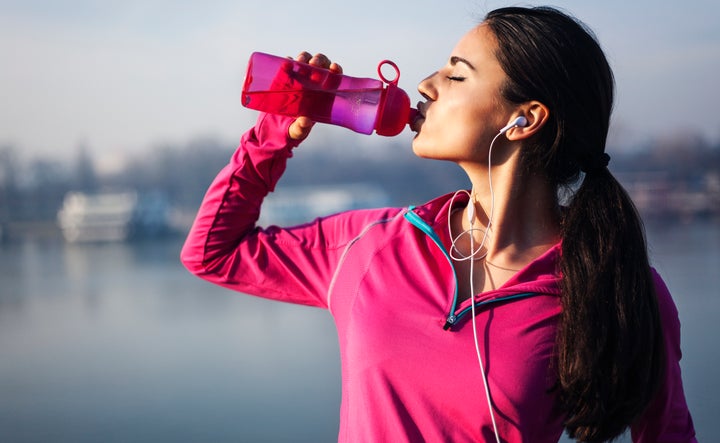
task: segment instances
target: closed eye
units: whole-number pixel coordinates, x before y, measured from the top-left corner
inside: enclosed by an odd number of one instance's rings
[[[457,76],[447,76],[446,78],[451,81],[454,81],[461,82],[465,80],[465,77]]]

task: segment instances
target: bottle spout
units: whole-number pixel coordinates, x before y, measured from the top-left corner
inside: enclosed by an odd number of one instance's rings
[[[417,117],[419,115],[419,111],[418,110],[414,108],[410,108],[407,124],[412,125],[414,121]]]

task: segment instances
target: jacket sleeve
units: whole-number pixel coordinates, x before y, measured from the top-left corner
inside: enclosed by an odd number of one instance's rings
[[[287,136],[291,119],[261,113],[255,127],[245,133],[229,164],[218,174],[207,191],[181,252],[181,261],[190,272],[211,282],[244,293],[294,303],[322,307],[327,307],[325,295],[340,252],[342,239],[327,235],[325,227],[334,223],[332,217],[293,228],[270,227],[266,229],[256,227],[262,201],[267,194],[272,191],[285,169],[286,163],[297,143]]]
[[[659,275],[653,270],[659,309],[665,337],[665,375],[664,382],[656,396],[642,416],[631,428],[633,442],[640,443],[660,442],[673,443],[697,442],[693,422],[686,401],[682,383],[680,363],[681,356],[680,339],[680,324],[677,309],[665,284]]]

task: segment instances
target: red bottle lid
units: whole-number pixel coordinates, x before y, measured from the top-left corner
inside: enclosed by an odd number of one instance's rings
[[[383,60],[378,66],[378,73],[383,82],[387,83],[387,87],[383,91],[380,102],[375,124],[375,130],[378,135],[387,136],[394,136],[400,133],[407,124],[411,123],[417,113],[414,109],[411,109],[409,97],[405,91],[397,86],[400,75],[399,69],[395,63],[388,60]],[[388,80],[383,74],[381,68],[385,65],[389,65],[394,68],[396,75],[393,80]]]

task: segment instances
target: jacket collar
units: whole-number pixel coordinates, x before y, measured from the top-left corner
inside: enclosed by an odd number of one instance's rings
[[[560,241],[519,271],[498,289],[488,292],[487,295],[492,298],[521,292],[533,292],[552,295],[560,295],[560,282],[561,276],[559,268],[559,263],[561,251],[561,243]],[[466,206],[469,200],[468,194],[461,192],[457,193],[452,192],[438,197],[420,206],[411,209],[431,227],[446,246],[449,244],[449,235],[447,231],[447,218],[451,202],[455,208],[461,208]]]

